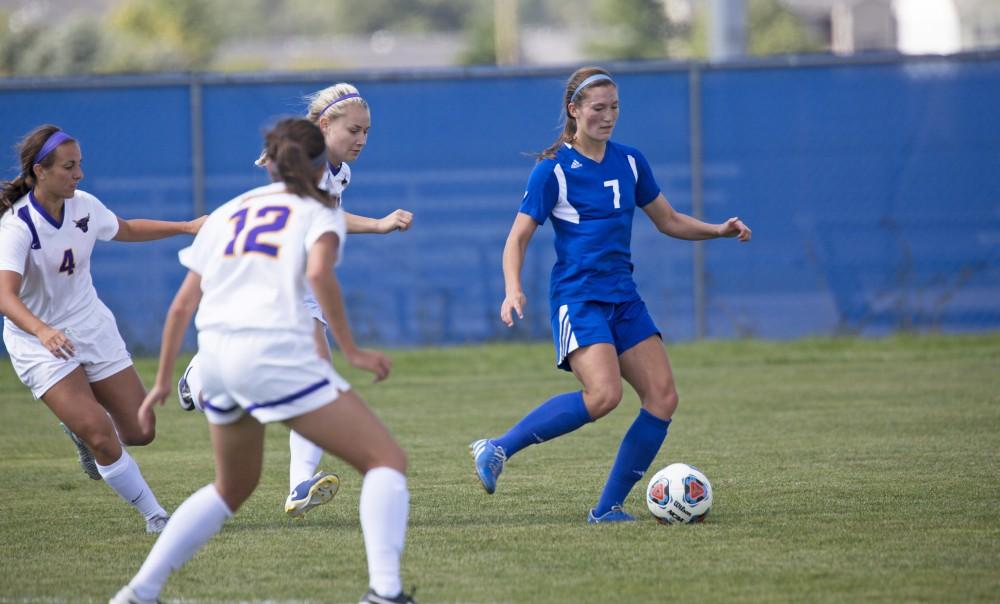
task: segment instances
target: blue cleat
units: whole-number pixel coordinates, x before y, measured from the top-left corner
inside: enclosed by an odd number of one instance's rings
[[[504,450],[487,439],[480,439],[470,444],[470,452],[474,458],[477,475],[485,491],[489,494],[495,493],[497,479],[502,472],[507,458]]]
[[[62,422],[59,423],[61,427],[77,448],[79,465],[88,477],[94,480],[102,480],[102,477],[98,470],[96,460],[90,450],[84,442]]]
[[[609,511],[599,516],[595,516],[595,509],[590,509],[588,513],[587,522],[591,524],[629,522],[633,522],[636,520],[634,516],[624,511],[621,506],[613,506]]]
[[[304,481],[295,487],[286,500],[285,509],[286,514],[293,518],[300,518],[308,511],[333,499],[339,488],[339,479],[337,475],[320,471],[316,473],[312,478]]]

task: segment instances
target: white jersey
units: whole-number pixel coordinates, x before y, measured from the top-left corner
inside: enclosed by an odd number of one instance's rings
[[[22,275],[19,297],[28,309],[44,323],[59,330],[73,324],[73,319],[104,305],[98,298],[90,272],[91,255],[96,240],[110,240],[118,233],[118,218],[93,195],[79,190],[65,202],[62,219],[58,220],[49,215],[30,193],[16,202],[12,211],[6,211],[0,219],[0,270],[9,270]],[[5,329],[27,335],[5,316]]]
[[[342,208],[344,191],[350,183],[351,177],[351,171],[347,162],[342,162],[338,171],[334,172],[332,164],[327,161],[327,168],[319,185],[325,191],[340,198]],[[303,302],[312,317],[326,324],[322,311],[311,289],[307,286]],[[340,253],[343,253],[343,239],[342,237]],[[338,265],[340,255],[338,253]]]
[[[306,289],[305,269],[308,251],[323,233],[332,232],[338,236],[342,249],[346,232],[346,223],[341,209],[325,207],[315,200],[287,193],[284,184],[279,182],[252,190],[226,203],[211,214],[190,246],[180,252],[181,263],[201,276],[202,298],[196,318],[196,327],[200,331],[274,330],[312,335],[312,318],[302,302]]]

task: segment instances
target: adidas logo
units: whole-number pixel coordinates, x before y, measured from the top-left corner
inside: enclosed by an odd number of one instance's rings
[[[583,164],[578,161],[579,160],[574,159],[571,164],[571,169],[575,169],[581,167],[582,167]]]

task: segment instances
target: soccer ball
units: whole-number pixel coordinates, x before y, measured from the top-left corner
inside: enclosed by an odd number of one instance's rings
[[[658,471],[649,482],[646,491],[646,502],[649,510],[660,524],[695,523],[703,521],[710,511],[713,499],[711,484],[703,473],[692,466],[682,463],[673,463]]]

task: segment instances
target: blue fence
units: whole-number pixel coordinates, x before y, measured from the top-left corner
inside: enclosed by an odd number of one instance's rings
[[[1000,52],[947,58],[879,58],[856,62],[826,60],[808,64],[763,63],[723,66],[664,64],[613,65],[624,108],[614,138],[642,149],[668,199],[680,210],[714,222],[739,214],[754,228],[754,242],[745,246],[729,240],[693,244],[660,236],[640,212],[634,228],[633,251],[639,288],[666,338],[755,336],[777,338],[844,333],[879,334],[901,329],[957,331],[1000,329]],[[547,276],[554,258],[550,226],[539,230],[530,248],[523,276],[530,305],[523,324],[510,331],[496,318],[503,293],[500,253],[537,151],[554,140],[566,70],[322,74],[242,77],[200,76],[0,81],[0,164],[16,166],[13,145],[32,126],[56,122],[81,140],[86,174],[83,186],[123,217],[187,219],[201,206],[209,210],[267,178],[254,166],[264,128],[280,116],[303,113],[305,94],[337,81],[355,81],[373,108],[373,126],[368,146],[356,163],[344,207],[356,213],[378,217],[400,206],[416,213],[415,227],[406,234],[351,236],[340,274],[356,336],[365,343],[412,345],[548,337]],[[175,257],[186,239],[143,244],[103,243],[94,251],[93,272],[100,297],[111,307],[133,352],[157,349],[165,309],[184,274]]]

